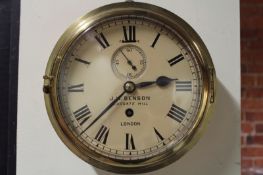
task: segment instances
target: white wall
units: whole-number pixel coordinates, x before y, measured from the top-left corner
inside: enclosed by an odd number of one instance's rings
[[[85,174],[92,175],[106,175],[111,174],[95,168],[82,161],[66,148],[60,140],[53,129],[46,113],[45,108],[42,90],[42,78],[48,58],[57,40],[64,31],[76,18],[97,7],[117,1],[113,0],[96,0],[92,1],[84,0],[22,0],[21,15],[20,53],[19,70],[18,124],[17,135],[17,175],[81,175]],[[240,50],[239,45],[240,41],[239,36],[239,0],[147,0],[143,1],[161,6],[177,14],[188,22],[200,35],[206,44],[211,54],[216,68],[218,80],[217,103],[215,114],[205,134],[195,147],[181,159],[167,167],[157,171],[147,174],[158,175],[171,175],[175,174],[186,175],[240,175],[240,147],[239,143],[240,127]]]

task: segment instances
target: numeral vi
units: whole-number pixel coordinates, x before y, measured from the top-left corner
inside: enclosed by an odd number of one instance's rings
[[[135,150],[136,149],[135,146],[133,136],[132,134],[126,133],[126,150]]]

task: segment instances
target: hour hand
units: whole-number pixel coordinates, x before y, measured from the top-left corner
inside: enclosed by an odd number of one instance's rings
[[[173,81],[179,80],[176,78],[170,78],[165,76],[161,76],[157,78],[156,83],[158,86],[163,87],[167,86],[168,85]]]
[[[144,88],[152,85],[155,84],[160,87],[164,87],[168,85],[173,81],[179,80],[175,78],[171,78],[164,76],[160,76],[155,80],[157,81],[149,81],[141,82],[136,84],[136,88]]]
[[[136,84],[136,88],[142,88],[150,86],[156,83],[156,81],[148,81],[144,82],[141,82]]]

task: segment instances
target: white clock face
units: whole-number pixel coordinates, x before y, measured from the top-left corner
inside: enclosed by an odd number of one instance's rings
[[[148,158],[159,154],[181,142],[183,138],[187,136],[195,121],[200,107],[202,92],[202,77],[197,60],[184,40],[176,32],[169,29],[159,22],[137,16],[123,16],[119,18],[112,18],[99,24],[82,34],[71,46],[60,67],[58,89],[60,109],[67,125],[79,141],[89,148],[107,157],[122,160],[136,160]],[[131,87],[136,89],[130,93],[128,92]],[[144,87],[138,85],[146,85]]]

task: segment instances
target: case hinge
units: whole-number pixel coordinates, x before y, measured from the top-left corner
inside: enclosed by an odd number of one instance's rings
[[[215,75],[214,77],[215,72],[214,68],[209,68],[210,78],[210,93],[211,91],[210,95],[211,93],[210,98],[210,103],[214,103],[215,101],[215,80],[214,79]]]

